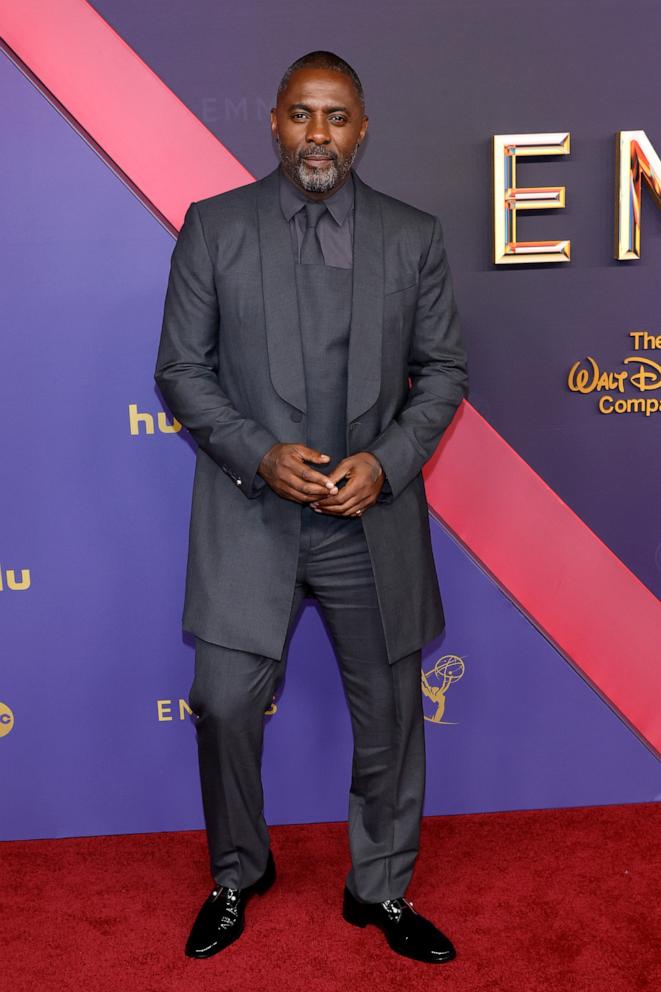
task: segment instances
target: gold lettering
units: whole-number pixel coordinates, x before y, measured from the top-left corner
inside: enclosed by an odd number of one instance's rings
[[[517,159],[524,156],[565,155],[570,152],[570,132],[553,133],[493,135],[493,213],[494,231],[493,260],[495,264],[526,264],[544,262],[569,262],[571,241],[517,241],[516,226],[518,210],[556,209],[565,207],[565,187],[517,187],[516,170]]]
[[[586,360],[591,364],[592,376],[590,379],[590,372],[586,369],[579,369],[580,361],[575,362],[570,369],[568,377],[568,385],[570,390],[574,392],[588,393],[594,390],[599,374],[599,369],[597,363],[591,356],[587,356]]]
[[[163,433],[175,433],[180,431],[182,427],[181,423],[177,421],[173,416],[172,420],[172,424],[168,424],[166,415],[163,411],[159,411],[157,415],[158,426],[160,431]]]
[[[186,714],[191,715],[194,713],[188,704],[187,700],[180,698],[178,702],[179,702],[179,719],[184,721]]]
[[[628,334],[633,338],[633,346],[635,350],[644,349],[661,349],[661,335],[655,336],[646,331],[635,331]]]
[[[265,710],[264,715],[267,716],[274,716],[277,711],[277,706],[275,702],[275,697],[267,710]]]
[[[642,178],[644,178],[658,206],[661,207],[661,160],[643,130],[617,132],[616,141],[616,186],[615,219],[615,259],[620,260],[639,260],[641,251]]]
[[[634,356],[623,359],[625,364],[636,362],[640,365],[638,372],[635,372],[630,375],[630,380],[634,386],[642,392],[653,390],[661,387],[661,365],[650,359],[638,356]],[[648,371],[644,366],[648,366],[651,371]]]
[[[597,392],[606,389],[611,390],[616,389],[620,392],[624,392],[624,380],[628,377],[626,372],[617,373],[613,372],[603,372],[599,378],[596,388]]]
[[[129,414],[130,432],[133,436],[140,434],[140,423],[144,423],[145,427],[145,431],[147,435],[154,434],[154,420],[151,414],[147,413],[139,413],[137,404],[129,404]]]
[[[157,701],[158,720],[161,722],[168,721],[172,721],[173,718],[171,714],[171,706],[172,700],[168,699],[158,700]]]
[[[21,580],[17,581],[15,570],[11,569],[6,569],[5,572],[6,576],[7,588],[13,590],[18,591],[27,590],[31,584],[31,580],[30,569],[21,569]],[[0,590],[2,589],[2,585],[0,582]]]
[[[661,401],[654,397],[647,398],[639,397],[634,397],[626,399],[621,398],[614,401],[613,396],[606,394],[599,398],[598,406],[599,412],[606,414],[617,413],[615,414],[643,413],[647,416],[657,413],[661,410]]]

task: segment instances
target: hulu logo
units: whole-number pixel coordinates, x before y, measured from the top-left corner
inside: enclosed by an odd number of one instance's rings
[[[155,434],[155,419],[152,414],[138,411],[137,404],[128,404],[130,434],[136,436],[142,433],[149,435]],[[179,432],[183,426],[174,418],[172,418],[172,424],[168,423],[166,415],[163,411],[159,411],[156,416],[156,421],[159,432],[166,434],[171,434]]]

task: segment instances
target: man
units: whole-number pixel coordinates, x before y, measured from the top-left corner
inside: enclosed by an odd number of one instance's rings
[[[312,52],[291,64],[281,82],[270,122],[281,160],[276,170],[253,184],[190,204],[173,254],[155,377],[168,406],[197,442],[183,627],[195,635],[195,675],[188,700],[195,715],[202,791],[214,889],[201,907],[187,941],[186,954],[200,959],[216,953],[241,936],[247,899],[270,888],[276,876],[264,818],[261,773],[263,717],[283,676],[289,639],[304,597],[316,596],[331,632],[351,712],[355,748],[348,820],[352,866],[344,889],[343,919],[360,927],[375,923],[396,952],[418,960],[441,963],[455,956],[451,941],[404,899],[418,849],[425,771],[420,672],[421,646],[444,630],[444,618],[432,552],[422,470],[467,390],[466,360],[438,218],[369,188],[351,168],[368,126],[361,83],[352,67],[331,52]]]

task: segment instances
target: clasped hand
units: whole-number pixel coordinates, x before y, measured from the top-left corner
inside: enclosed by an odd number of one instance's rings
[[[260,463],[258,473],[279,496],[302,503],[308,503],[318,512],[339,516],[360,516],[362,512],[376,502],[385,481],[383,470],[379,460],[371,452],[361,451],[344,458],[327,474],[321,473],[307,463],[326,464],[331,460],[328,455],[302,444],[294,443],[277,443],[269,450]],[[337,486],[342,479],[347,479],[343,486]]]

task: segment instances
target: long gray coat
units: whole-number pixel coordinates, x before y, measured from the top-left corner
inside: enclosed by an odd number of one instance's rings
[[[183,621],[184,629],[208,641],[278,659],[283,653],[296,577],[302,506],[279,496],[255,473],[264,454],[276,442],[306,442],[306,396],[290,230],[280,209],[277,168],[260,181],[190,204],[172,256],[155,377],[168,407],[197,442]],[[421,469],[432,454],[467,389],[467,365],[439,219],[369,187],[355,174],[353,297],[348,367],[347,451],[371,450],[381,462],[392,492],[364,512],[362,519],[371,558],[390,662],[409,654],[443,631],[445,621],[431,547],[428,511]]]

